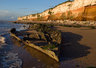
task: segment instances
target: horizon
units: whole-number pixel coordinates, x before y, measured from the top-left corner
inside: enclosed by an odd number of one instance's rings
[[[20,0],[14,0],[16,1],[10,0],[1,0],[0,3],[0,20],[13,20],[11,21],[17,20],[17,17],[27,15],[36,13],[40,13],[43,12],[43,11],[53,7],[63,2],[68,1],[66,0],[60,0],[62,1],[58,0],[46,0],[48,1],[43,0],[37,1],[38,0],[33,1],[35,0],[27,1],[29,0],[23,0],[23,2]]]

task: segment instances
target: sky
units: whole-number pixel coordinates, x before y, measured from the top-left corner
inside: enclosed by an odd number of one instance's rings
[[[31,14],[43,12],[45,10],[49,8],[51,8],[61,3],[67,1],[65,0],[0,0],[0,20],[16,20],[18,16],[22,16]]]

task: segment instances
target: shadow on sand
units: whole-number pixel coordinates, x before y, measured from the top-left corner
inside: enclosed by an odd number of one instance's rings
[[[77,58],[84,57],[82,56],[87,56],[90,52],[87,50],[91,48],[84,45],[81,45],[79,42],[83,37],[79,35],[69,32],[62,32],[62,44],[60,48],[59,47],[60,51],[60,56],[59,54],[60,61],[71,60]]]

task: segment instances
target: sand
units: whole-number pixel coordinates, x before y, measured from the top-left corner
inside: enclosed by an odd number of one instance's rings
[[[96,67],[96,29],[92,29],[83,27],[79,28],[69,27],[58,26],[57,29],[62,31],[63,41],[64,44],[61,48],[64,55],[63,56],[64,60],[61,60],[61,68],[83,68],[92,67]]]

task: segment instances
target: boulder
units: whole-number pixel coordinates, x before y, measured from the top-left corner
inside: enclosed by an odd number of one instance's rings
[[[12,28],[10,31],[11,33],[15,33],[16,32],[16,28]]]
[[[33,38],[42,39],[48,42],[49,43],[54,43],[61,44],[61,32],[53,28],[53,25],[47,24],[35,24],[31,26],[30,27],[30,28],[35,30],[39,33],[35,34],[32,33],[31,35],[28,36],[31,38]]]
[[[53,30],[49,32],[50,36],[52,40],[52,42],[54,42],[60,44],[61,44],[61,32],[56,30]]]
[[[40,39],[39,34],[37,33],[33,33],[29,35],[29,38],[36,39]]]
[[[46,41],[46,38],[44,33],[42,32],[38,32],[39,34],[40,39],[42,39]]]

